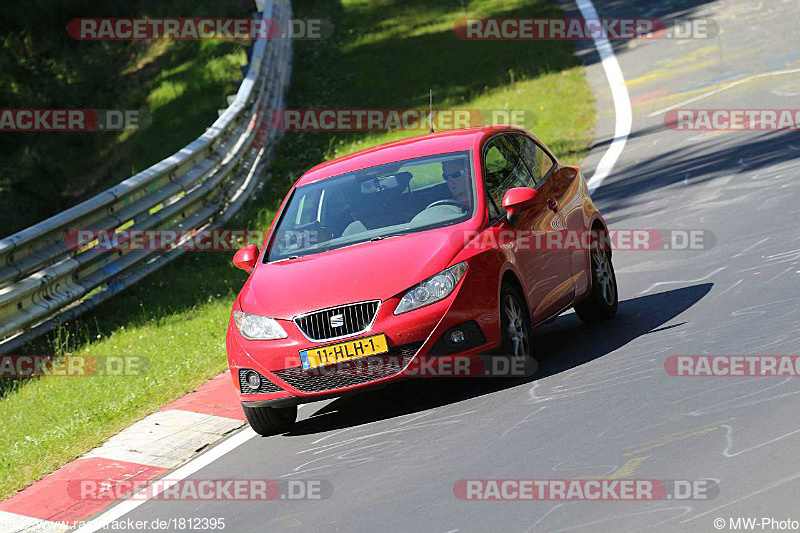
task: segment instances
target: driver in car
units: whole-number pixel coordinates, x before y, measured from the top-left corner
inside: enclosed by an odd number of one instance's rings
[[[462,205],[466,211],[472,211],[472,199],[471,190],[468,180],[468,172],[465,167],[466,159],[462,158],[444,160],[441,164],[442,168],[442,176],[448,187],[453,199]]]

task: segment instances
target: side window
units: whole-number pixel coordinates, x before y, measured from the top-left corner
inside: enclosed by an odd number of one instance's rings
[[[487,150],[486,154],[485,165],[487,172],[493,173],[494,172],[499,172],[503,170],[507,167],[508,161],[504,152],[501,152],[499,140],[497,142],[493,142]]]
[[[488,217],[489,221],[493,221],[497,219],[501,215],[499,208],[495,204],[488,192],[488,187],[486,193],[486,202],[488,210]]]
[[[484,150],[485,186],[496,206],[501,206],[503,197],[508,190],[512,188],[531,186],[532,178],[515,148],[511,144],[505,135],[489,141]]]
[[[544,179],[544,178],[554,165],[553,160],[531,139],[522,135],[514,135],[513,140],[514,144],[521,156],[532,176],[533,176],[534,186],[538,186]]]

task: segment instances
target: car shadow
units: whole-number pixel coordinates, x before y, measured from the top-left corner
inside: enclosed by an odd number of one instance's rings
[[[286,436],[299,436],[353,427],[446,405],[522,385],[566,371],[607,355],[641,336],[658,330],[679,327],[684,323],[665,325],[670,321],[694,305],[710,292],[713,283],[704,283],[620,301],[618,314],[613,320],[593,326],[585,326],[573,312],[563,316],[551,324],[537,330],[534,336],[534,345],[540,360],[540,369],[534,376],[520,378],[417,378],[391,384],[383,388],[375,389],[339,398],[318,410],[309,418],[299,421]]]

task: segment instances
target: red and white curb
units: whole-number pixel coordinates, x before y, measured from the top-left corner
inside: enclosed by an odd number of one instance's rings
[[[204,384],[192,392],[132,425],[102,445],[0,503],[0,533],[46,533],[67,531],[113,504],[116,500],[77,500],[66,489],[71,481],[86,480],[102,481],[113,492],[113,488],[121,483],[146,482],[160,476],[191,459],[203,450],[244,425],[245,420],[237,394],[231,384],[231,375],[227,372]]]

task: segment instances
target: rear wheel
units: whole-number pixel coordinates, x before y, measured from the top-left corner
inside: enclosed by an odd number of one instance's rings
[[[267,406],[259,407],[250,407],[242,405],[247,421],[255,432],[263,436],[268,436],[286,432],[295,424],[297,413],[297,406],[275,408]]]
[[[538,363],[532,353],[530,319],[528,310],[525,301],[519,291],[512,285],[505,283],[501,288],[500,311],[503,355],[510,357],[518,365],[524,367],[526,376],[534,373],[538,368]]]
[[[587,323],[595,323],[612,318],[616,314],[618,307],[618,290],[610,252],[594,247],[590,252],[592,273],[592,287],[591,292],[585,300],[575,305],[575,310],[579,318]]]

